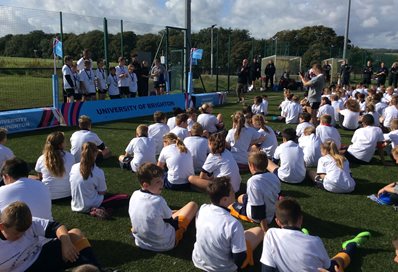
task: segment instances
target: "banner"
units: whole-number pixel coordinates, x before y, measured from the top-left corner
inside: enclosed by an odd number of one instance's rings
[[[103,100],[83,102],[67,103],[63,103],[60,110],[65,122],[69,126],[77,126],[79,116],[86,115],[90,117],[93,123],[104,122],[118,120],[151,115],[156,111],[171,112],[175,106],[176,107],[185,108],[185,99],[184,94],[179,94],[132,98],[128,98],[108,100]]]
[[[194,106],[197,108],[201,106],[205,103],[211,103],[215,106],[224,104],[226,101],[227,93],[225,92],[216,92],[215,93],[211,93],[191,94],[190,96],[191,100]]]

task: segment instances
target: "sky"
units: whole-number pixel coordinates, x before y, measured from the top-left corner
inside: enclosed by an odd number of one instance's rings
[[[59,10],[64,13],[64,32],[71,32],[80,33],[102,27],[104,16],[108,19],[109,33],[118,32],[121,18],[125,23],[124,30],[132,30],[138,33],[152,32],[156,33],[167,25],[170,26],[185,27],[185,0],[100,0],[92,1],[70,0],[66,1],[52,0],[0,0],[0,37],[8,34],[27,33],[33,30],[41,30],[52,33],[59,32]],[[348,0],[200,0],[192,0],[192,31],[196,32],[215,24],[224,28],[243,29],[249,30],[252,36],[258,39],[267,39],[275,35],[277,31],[299,29],[305,26],[322,25],[333,28],[338,35],[344,35],[348,5]],[[398,0],[352,0],[349,38],[354,45],[364,48],[381,48],[398,49],[398,32],[396,16],[398,9]],[[39,10],[55,11],[45,12]]]

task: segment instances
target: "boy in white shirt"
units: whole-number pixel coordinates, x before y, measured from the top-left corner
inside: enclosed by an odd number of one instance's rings
[[[160,111],[156,111],[155,113],[154,111],[153,118],[155,123],[151,125],[149,125],[148,130],[148,137],[153,139],[156,149],[156,155],[159,155],[163,147],[163,136],[170,132],[170,128],[166,124],[167,119],[166,114]]]
[[[95,79],[95,75],[92,69],[90,60],[86,60],[84,61],[85,67],[84,69],[80,71],[79,76],[81,84],[82,90],[83,88],[84,100],[88,101],[95,100],[96,100],[96,94]]]
[[[125,58],[123,57],[119,57],[118,59],[119,65],[115,67],[116,71],[116,75],[118,79],[118,84],[119,90],[121,97],[128,97],[130,96],[129,87],[129,75],[127,67],[125,65]]]
[[[70,139],[71,145],[71,154],[74,155],[76,163],[80,162],[81,150],[84,143],[89,142],[93,142],[98,147],[98,151],[97,160],[106,159],[111,156],[111,152],[109,148],[105,144],[97,135],[97,134],[91,131],[91,120],[89,116],[83,115],[80,116],[78,121],[80,130],[73,133]]]
[[[74,95],[75,87],[73,79],[73,74],[72,67],[73,61],[72,57],[68,55],[64,57],[64,63],[65,63],[62,68],[63,80],[63,89],[66,94],[67,98],[67,102],[70,103],[74,102]]]
[[[257,96],[254,98],[254,102],[252,106],[251,107],[251,111],[253,115],[257,114],[261,114],[263,115],[267,114],[265,112],[263,100],[261,96]]]
[[[351,141],[352,143],[344,154],[350,163],[364,164],[368,164],[371,160],[377,148],[379,153],[382,163],[384,163],[384,154],[383,148],[384,136],[382,130],[378,127],[373,126],[374,122],[373,115],[367,114],[362,117],[362,123],[363,127],[356,130],[353,136]]]
[[[320,269],[325,269],[328,271],[343,271],[349,264],[352,257],[355,253],[357,248],[370,238],[370,232],[361,232],[354,238],[343,243],[342,246],[343,250],[330,259],[322,242],[319,237],[303,233],[301,229],[303,217],[300,205],[294,199],[286,198],[277,203],[276,210],[276,222],[280,229],[276,228],[270,228],[265,235],[263,245],[261,260],[263,272],[274,272],[281,271],[285,272],[306,271],[325,271]]]
[[[133,64],[129,64],[128,66],[129,82],[129,97],[135,98],[137,94],[138,88],[138,81],[137,76],[135,72],[135,67]]]
[[[322,115],[320,118],[320,124],[316,129],[316,134],[319,138],[323,144],[326,140],[331,140],[335,142],[339,150],[341,146],[341,137],[337,129],[336,128],[331,126],[332,119],[330,115]]]
[[[335,125],[338,121],[339,123],[339,111],[343,110],[344,108],[344,104],[342,100],[341,100],[337,94],[332,94],[330,98],[331,100],[331,106],[333,107],[334,111],[334,115]]]
[[[228,208],[235,200],[235,196],[228,177],[221,177],[210,181],[207,190],[211,200],[212,204],[203,204],[200,209],[196,217],[196,240],[192,254],[192,259],[196,268],[207,271],[234,271],[254,264],[253,257],[253,251],[262,241],[264,234],[260,227],[255,227],[244,231],[242,224],[236,219],[230,215]]]
[[[178,114],[184,113],[184,110],[180,109],[182,108],[176,107],[174,108],[173,109],[173,117],[169,118],[167,121],[167,125],[168,125],[170,130],[172,130],[176,125],[175,119]]]
[[[307,127],[304,131],[304,132],[303,136],[298,139],[299,146],[303,149],[304,157],[304,159],[306,167],[313,167],[317,166],[319,158],[321,157],[321,151],[320,149],[321,145],[321,141],[317,135],[315,133],[315,128],[313,127]]]
[[[154,141],[150,138],[148,138],[148,126],[141,124],[136,129],[136,137],[132,139],[128,145],[125,150],[125,155],[119,155],[119,161],[124,168],[130,169],[134,172],[136,172],[140,166],[146,162],[156,163],[156,154],[155,156],[156,148]],[[127,167],[123,165],[128,164]]]
[[[394,96],[393,96],[388,107],[384,109],[384,111],[381,118],[380,119],[380,123],[382,123],[384,128],[386,128],[386,130],[389,130],[391,120],[398,118],[398,97]]]
[[[266,95],[262,95],[262,100],[264,111],[264,115],[267,115],[268,113],[268,106],[269,102],[268,101],[268,96]]]
[[[101,58],[97,60],[97,69],[95,73],[96,83],[98,94],[100,100],[104,100],[106,98],[107,88],[107,80],[106,73],[104,69],[104,62],[102,58]]]
[[[208,142],[207,138],[202,137],[203,133],[203,129],[201,125],[197,122],[192,125],[191,132],[190,131],[191,136],[185,138],[183,142],[190,152],[192,156],[193,160],[194,168],[195,173],[199,173],[201,171],[206,159],[209,152]]]
[[[311,122],[310,124],[311,118],[311,114],[307,112],[304,112],[300,114],[299,119],[299,123],[296,128],[296,133],[297,137],[301,137],[302,136],[305,129],[305,128],[310,127],[314,127],[314,126]]]
[[[173,212],[169,207],[164,199],[161,195],[163,188],[163,169],[151,163],[145,163],[138,169],[137,176],[140,183],[141,189],[134,192],[130,198],[129,209],[129,214],[132,226],[131,230],[135,240],[135,244],[139,247],[144,249],[158,252],[171,250],[178,245],[190,223],[197,213],[198,207],[196,203],[191,201],[179,210]]]
[[[13,154],[12,150],[5,146],[5,145],[7,141],[7,129],[3,128],[0,128],[0,174],[2,169],[5,161],[14,157],[14,152]],[[0,177],[0,186],[4,185],[2,177]]]
[[[170,133],[173,133],[183,141],[185,138],[189,136],[189,133],[187,128],[188,126],[188,115],[185,113],[181,113],[177,115],[175,119],[176,126],[172,129],[171,128]]]
[[[91,264],[98,267],[98,263],[95,257],[89,241],[85,238],[79,229],[72,229],[68,231],[65,226],[57,222],[35,217],[32,218],[32,214],[28,206],[24,202],[16,201],[7,206],[0,214],[0,271],[63,271],[74,266],[85,264]]]
[[[321,116],[325,114],[330,115],[332,119],[331,124],[333,126],[335,126],[336,122],[335,117],[335,110],[331,105],[331,104],[330,100],[326,97],[322,97],[320,107],[317,114],[318,122],[320,117]]]
[[[267,170],[272,173],[276,174],[282,182],[291,183],[300,183],[304,180],[306,173],[303,150],[301,149],[295,141],[296,139],[296,131],[292,128],[286,128],[282,133],[283,143],[279,145],[275,151],[274,156],[275,161],[280,161],[280,167],[273,161],[269,160]]]
[[[268,231],[268,226],[273,220],[275,212],[275,204],[278,199],[281,188],[281,183],[277,176],[267,171],[268,161],[266,153],[259,151],[261,152],[252,152],[249,156],[249,167],[252,177],[247,182],[246,194],[240,195],[235,203],[230,206],[231,215],[245,221],[258,223],[264,232]]]
[[[285,123],[288,124],[297,124],[299,120],[299,116],[302,112],[302,107],[299,102],[300,102],[299,97],[295,95],[292,98],[291,102],[288,104],[286,106],[282,111],[282,115],[285,119]]]
[[[108,89],[110,99],[116,99],[121,98],[120,95],[118,84],[118,79],[116,75],[116,68],[114,67],[110,67],[109,69],[110,73],[107,79]]]

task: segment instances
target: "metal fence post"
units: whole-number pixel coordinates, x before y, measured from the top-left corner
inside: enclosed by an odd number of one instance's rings
[[[120,23],[121,30],[120,35],[121,50],[121,54],[120,56],[124,57],[124,51],[123,36],[123,20],[121,20]]]
[[[104,55],[106,70],[109,71],[109,63],[108,46],[108,29],[107,20],[108,19],[104,18],[103,23],[104,41]]]
[[[62,12],[60,12],[60,40],[62,43],[63,45],[63,23]],[[64,46],[62,46],[62,56],[64,56]],[[62,57],[62,62],[64,65],[64,61]]]

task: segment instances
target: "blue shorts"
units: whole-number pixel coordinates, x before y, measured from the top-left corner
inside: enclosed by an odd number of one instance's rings
[[[165,173],[164,182],[164,188],[174,190],[190,190],[190,183],[178,184],[174,184],[169,181],[168,181],[167,177],[167,173]]]

